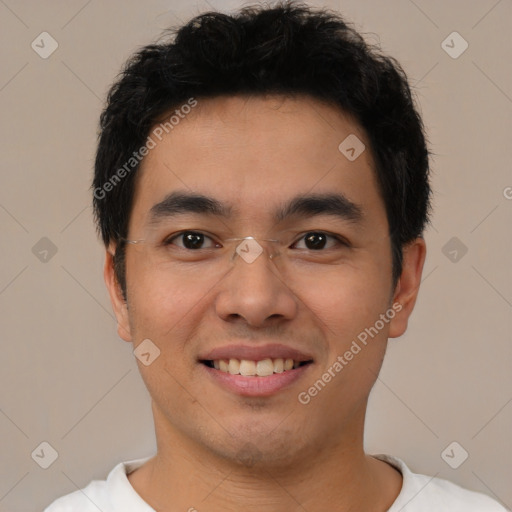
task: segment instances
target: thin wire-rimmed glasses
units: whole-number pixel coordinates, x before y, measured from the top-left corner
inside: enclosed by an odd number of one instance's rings
[[[137,248],[143,254],[146,264],[156,271],[163,272],[172,272],[179,276],[183,275],[207,278],[223,275],[233,268],[237,261],[252,264],[265,252],[269,259],[284,278],[296,277],[305,273],[314,274],[327,271],[333,265],[341,264],[347,256],[348,244],[338,236],[324,231],[311,231],[294,237],[289,235],[279,239],[275,238],[235,237],[222,238],[199,230],[183,230],[166,237],[149,236],[139,239],[119,239],[123,242]],[[305,240],[307,247],[303,248],[292,247]],[[182,247],[174,242],[182,238]]]

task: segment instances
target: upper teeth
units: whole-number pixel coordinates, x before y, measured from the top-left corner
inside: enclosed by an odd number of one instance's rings
[[[278,373],[298,367],[300,363],[291,359],[285,359],[279,358],[277,359],[266,359],[258,361],[233,359],[229,359],[213,360],[214,367],[219,370],[233,375],[254,376],[258,376],[262,377],[271,375],[274,373]]]

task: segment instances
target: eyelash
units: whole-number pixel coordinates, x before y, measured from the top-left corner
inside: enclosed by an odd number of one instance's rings
[[[338,245],[343,246],[348,248],[352,246],[347,240],[340,236],[324,231],[319,231],[311,230],[302,234],[293,244],[294,245],[305,238],[307,235],[314,234],[326,235],[329,238],[335,241]],[[177,238],[181,237],[185,234],[189,233],[202,235],[207,238],[213,241],[211,242],[218,243],[212,237],[200,231],[189,230],[185,230],[169,236],[162,243],[162,245],[167,246],[171,245]],[[329,249],[324,249],[317,251],[320,252],[324,251]],[[181,249],[190,250],[184,247],[180,247]],[[315,251],[312,248],[311,251]]]

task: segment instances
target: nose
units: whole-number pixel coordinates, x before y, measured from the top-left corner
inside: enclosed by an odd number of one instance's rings
[[[298,309],[298,299],[292,291],[293,287],[272,262],[268,255],[274,255],[271,246],[261,247],[264,251],[259,254],[255,243],[253,247],[241,244],[232,262],[233,267],[223,280],[219,284],[215,305],[217,315],[224,320],[230,322],[243,320],[252,327],[264,326],[269,324],[294,318]]]

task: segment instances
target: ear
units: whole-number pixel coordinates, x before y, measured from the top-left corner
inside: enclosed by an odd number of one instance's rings
[[[403,248],[403,259],[402,272],[395,289],[393,301],[393,309],[397,312],[394,318],[390,322],[389,337],[393,338],[401,336],[406,331],[408,324],[408,320],[413,310],[419,290],[424,262],[426,255],[426,245],[423,238],[417,238]]]
[[[116,278],[114,268],[114,261],[115,245],[111,244],[107,250],[106,253],[104,269],[104,278],[106,285],[117,321],[117,331],[119,336],[124,340],[128,342],[132,341],[127,304],[124,299],[120,285]]]

